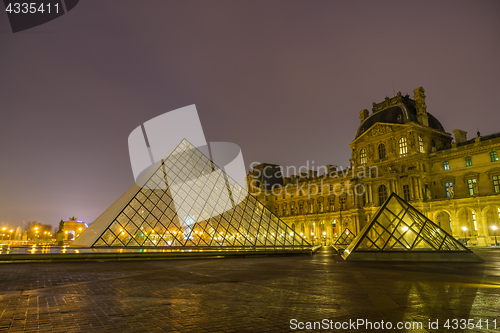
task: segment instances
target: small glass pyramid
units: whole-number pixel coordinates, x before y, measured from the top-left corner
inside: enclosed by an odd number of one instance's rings
[[[471,251],[396,194],[392,193],[388,199],[382,206],[369,224],[367,224],[359,234],[346,249],[342,256],[345,259],[356,254],[365,253],[389,253],[393,252],[422,253],[426,252],[443,253],[455,252],[472,253]],[[418,260],[418,255],[411,258]],[[389,258],[385,257],[379,256],[379,258]]]
[[[355,237],[356,235],[352,232],[351,232],[349,228],[346,227],[342,233],[339,237],[334,244],[334,247],[347,247],[352,241]]]
[[[168,156],[152,167],[141,187],[135,185],[114,204],[92,224],[87,235],[82,234],[72,245],[81,246],[105,247],[264,247],[311,246],[223,171],[201,152],[184,139]]]

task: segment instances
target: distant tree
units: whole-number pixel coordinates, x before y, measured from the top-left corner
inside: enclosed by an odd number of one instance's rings
[[[30,221],[25,224],[24,230],[27,232],[28,238],[29,239],[50,239],[54,235],[53,230],[53,226],[49,224],[43,224],[39,222],[35,221]]]

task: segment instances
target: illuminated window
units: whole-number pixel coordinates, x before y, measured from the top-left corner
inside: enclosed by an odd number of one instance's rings
[[[403,188],[404,200],[409,201],[410,201],[410,192],[409,185],[403,185]]]
[[[335,207],[334,202],[334,197],[331,197],[329,198],[330,212],[333,212]]]
[[[450,193],[453,192],[453,183],[451,182],[447,182],[449,183],[445,183],[446,193],[447,197],[450,197]]]
[[[387,189],[385,185],[381,185],[379,188],[378,192],[379,194],[379,205],[382,205],[387,199]]]
[[[378,147],[379,159],[382,159],[386,157],[385,145],[382,142]]]
[[[408,151],[407,150],[407,141],[406,137],[401,137],[399,141],[399,155],[402,156],[406,156]]]
[[[303,214],[304,213],[303,210],[304,206],[302,202],[300,203],[299,204],[299,214]]]
[[[323,212],[323,201],[321,200],[319,201],[318,202],[318,206],[319,212]]]
[[[445,171],[450,169],[449,165],[449,161],[444,161],[446,162],[443,162],[444,169]]]
[[[401,167],[401,172],[404,173],[407,171],[406,166],[404,163]]]
[[[472,161],[471,157],[466,157],[465,162],[466,160],[466,167],[472,166]]]
[[[365,149],[362,149],[360,152],[360,164],[366,164],[367,160],[366,152]]]
[[[494,191],[496,193],[500,193],[500,175],[494,175],[496,176],[492,176],[493,181]]]
[[[495,162],[499,160],[497,154],[496,150],[495,152],[491,152],[490,154],[491,160],[491,162]]]
[[[477,225],[476,216],[474,212],[472,210],[472,216],[474,228],[475,231],[477,231]]]
[[[477,185],[476,180],[477,179],[473,178],[467,180],[468,188],[470,196],[473,196],[475,194],[474,192]]]
[[[419,150],[420,153],[424,153],[425,152],[424,149],[424,144],[423,140],[421,136],[418,136]]]
[[[281,215],[285,216],[288,216],[287,211],[286,205],[283,205],[282,210],[283,214]]]
[[[290,214],[293,215],[295,214],[295,211],[294,204],[290,204]]]

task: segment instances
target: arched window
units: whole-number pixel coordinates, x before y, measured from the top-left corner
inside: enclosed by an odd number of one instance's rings
[[[295,232],[295,228],[296,228],[295,224],[293,222],[291,229],[292,227],[292,231]]]
[[[301,223],[301,237],[305,232],[305,228],[304,223]]]
[[[407,141],[406,137],[403,137],[399,139],[399,155],[402,156],[406,156],[408,151],[407,150]]]
[[[424,144],[423,140],[421,136],[418,136],[419,150],[420,153],[424,153],[425,152],[424,149]]]
[[[366,164],[367,160],[366,151],[367,150],[363,149],[360,152],[360,164]]]
[[[379,194],[379,205],[382,205],[387,199],[387,189],[385,185],[381,185],[379,188],[378,192]]]
[[[382,159],[386,157],[386,153],[385,146],[382,142],[380,145],[379,143],[378,149],[379,159]]]
[[[405,173],[407,170],[406,171],[406,166],[404,163],[401,167],[401,173]]]

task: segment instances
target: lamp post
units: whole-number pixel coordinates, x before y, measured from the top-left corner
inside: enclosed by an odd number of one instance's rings
[[[466,238],[466,233],[467,229],[464,225],[464,227],[462,227],[463,234],[464,236],[465,241],[466,239],[466,244],[464,245],[467,245],[468,241]]]
[[[493,232],[494,230],[495,240],[495,246],[498,246],[497,237],[497,228],[498,230],[497,226],[493,225],[495,226],[492,226]]]

